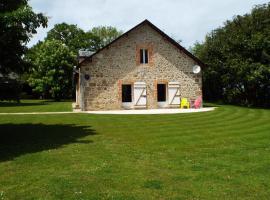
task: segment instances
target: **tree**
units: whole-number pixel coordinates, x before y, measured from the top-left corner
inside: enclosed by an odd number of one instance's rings
[[[77,54],[78,50],[81,49],[88,49],[92,51],[94,51],[98,49],[100,45],[100,38],[94,35],[90,32],[85,32],[81,29],[77,27],[77,25],[62,23],[61,24],[57,24],[49,31],[45,40],[58,40],[65,44],[73,53]]]
[[[193,49],[194,54],[207,64],[209,66],[204,70],[203,85],[206,99],[222,99],[228,102],[240,104],[262,106],[270,106],[270,47],[269,43],[270,39],[270,3],[262,5],[259,5],[254,8],[251,13],[243,16],[237,16],[231,21],[227,21],[224,26],[213,31],[207,35],[204,43],[195,45]]]
[[[22,58],[25,53],[27,49],[26,44],[30,39],[32,35],[36,33],[36,29],[41,26],[46,28],[47,24],[47,19],[44,15],[40,13],[36,14],[28,4],[28,0],[1,0],[0,5],[0,73],[4,74],[9,74],[10,72],[14,72],[19,73],[23,72],[25,64]]]
[[[99,45],[99,49],[100,48],[108,44],[118,37],[123,33],[122,31],[118,31],[115,27],[107,26],[100,26],[92,28],[92,30],[87,33],[92,33],[94,36],[98,37],[100,41]]]
[[[63,23],[59,23],[61,24],[57,24],[49,31],[45,40],[58,40],[65,44],[68,48],[69,47],[72,52],[77,54],[79,49],[87,49],[91,51],[96,51],[112,41],[113,40],[122,34],[122,31],[118,31],[116,28],[109,26],[108,27],[104,26],[95,27],[91,30],[86,32],[81,29],[76,26],[78,25]]]
[[[72,74],[73,70],[74,62],[76,55],[72,53],[66,45],[60,41],[56,40],[46,40],[48,41],[41,42],[34,46],[31,50],[27,55],[26,60],[32,64],[28,81],[31,87],[32,86],[34,91],[40,93],[44,97],[51,97],[57,100],[64,98],[70,98],[72,93]]]
[[[94,32],[90,31],[86,32],[72,24],[60,23],[62,24],[56,24],[48,33],[44,41],[38,43],[29,50],[24,60],[29,64],[29,77],[27,79],[31,87],[32,86],[34,91],[40,93],[44,98],[52,97],[58,100],[62,98],[69,98],[74,90],[72,83],[72,72],[73,66],[77,64],[77,60],[76,56],[79,49],[88,49],[92,51],[95,51],[104,46],[107,42],[112,40],[120,34],[115,28],[111,27],[94,28]],[[97,30],[102,29],[102,32]]]

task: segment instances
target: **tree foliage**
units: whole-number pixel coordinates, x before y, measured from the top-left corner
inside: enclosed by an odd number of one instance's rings
[[[0,101],[7,100],[14,100],[18,102],[20,102],[20,95],[22,88],[21,83],[15,79],[12,79],[8,77],[0,77]]]
[[[99,43],[99,48],[100,48],[108,44],[118,37],[123,33],[122,31],[118,31],[115,27],[109,26],[100,26],[92,28],[92,30],[88,32],[95,36],[99,38],[100,42]]]
[[[74,63],[74,59],[76,55],[72,53],[68,47],[60,41],[56,40],[47,40],[39,43],[31,49],[26,58],[28,62],[32,63],[32,66],[30,70],[30,74],[28,80],[30,86],[32,86],[34,91],[40,93],[44,97],[52,97],[57,100],[64,98],[70,98],[72,91],[72,76]]]
[[[0,73],[7,74],[11,72],[15,72],[19,73],[24,70],[24,63],[22,57],[27,49],[25,45],[30,39],[32,35],[36,33],[36,29],[41,26],[46,27],[47,25],[47,19],[44,15],[40,13],[36,14],[28,4],[28,0],[1,0],[0,5]]]
[[[192,52],[209,66],[204,70],[203,83],[205,98],[212,100],[222,99],[228,102],[240,104],[262,106],[270,106],[270,2],[269,4],[259,5],[253,8],[252,12],[243,16],[237,16],[231,21],[227,21],[224,26],[213,31],[207,35],[205,40],[202,44],[196,43]]]
[[[72,84],[72,75],[73,67],[77,62],[78,49],[87,49],[93,51],[95,51],[102,47],[110,41],[116,38],[121,32],[117,31],[117,29],[112,27],[103,27],[93,28],[94,32],[90,31],[86,32],[72,24],[60,23],[62,24],[56,24],[48,33],[44,41],[38,43],[29,50],[25,59],[29,63],[30,67],[28,82],[33,87],[35,92],[42,94],[45,98],[51,97],[58,99],[71,97],[74,88]]]
[[[77,53],[79,49],[88,49],[92,51],[94,51],[98,49],[100,45],[100,40],[98,36],[94,35],[90,32],[85,32],[81,29],[77,27],[77,25],[62,23],[60,24],[56,24],[53,29],[49,31],[45,40],[58,40],[65,44],[73,53]]]
[[[79,49],[87,49],[91,51],[95,51],[103,47],[122,34],[122,31],[118,31],[115,27],[107,26],[100,26],[92,28],[92,30],[86,32],[83,30],[77,27],[77,25],[64,23],[59,23],[61,24],[57,24],[49,31],[45,40],[58,40],[64,43],[68,47],[75,53],[77,53]]]

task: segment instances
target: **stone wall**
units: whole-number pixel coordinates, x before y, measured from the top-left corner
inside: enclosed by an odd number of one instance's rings
[[[175,81],[180,83],[180,96],[190,99],[195,99],[202,94],[202,86],[201,73],[195,75],[192,71],[192,67],[197,63],[169,42],[161,35],[146,24],[143,24],[115,42],[108,47],[92,57],[92,61],[85,62],[81,67],[81,71],[82,75],[87,74],[91,76],[89,80],[82,79],[83,93],[84,110],[101,110],[122,109],[121,90],[121,85],[126,83],[145,82],[147,86],[147,108],[157,108],[156,83],[166,83]],[[138,52],[141,47],[149,48],[149,64],[140,64],[138,61]]]

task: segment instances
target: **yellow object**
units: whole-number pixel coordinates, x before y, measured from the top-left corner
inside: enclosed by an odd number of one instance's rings
[[[187,99],[188,98],[182,98],[181,101],[180,107],[181,109],[187,107],[185,108],[190,108],[190,105]]]

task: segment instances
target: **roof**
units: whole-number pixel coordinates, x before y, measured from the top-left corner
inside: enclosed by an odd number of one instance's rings
[[[156,31],[165,38],[173,45],[185,54],[192,59],[202,67],[204,67],[206,66],[202,61],[187,50],[177,42],[153,24],[148,20],[146,19],[128,31],[124,33],[120,36],[114,40],[110,43],[106,45],[88,57],[85,57],[80,63],[79,61],[79,66],[83,63],[87,61],[91,60],[92,57],[100,52],[105,49],[109,47],[109,46],[117,41],[123,37],[126,36],[135,29],[142,25],[144,25],[146,24]]]

